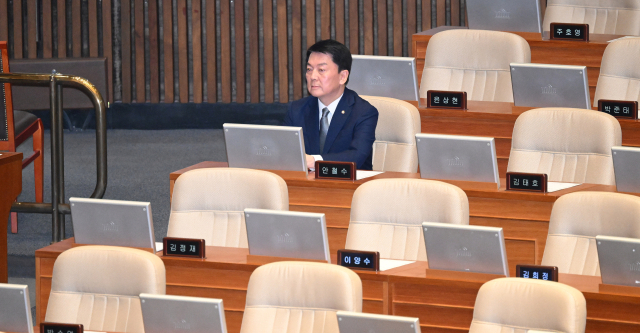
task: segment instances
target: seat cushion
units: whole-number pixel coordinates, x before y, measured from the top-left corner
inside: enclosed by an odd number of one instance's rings
[[[15,135],[17,136],[38,120],[38,117],[31,113],[26,111],[14,110],[14,125]]]

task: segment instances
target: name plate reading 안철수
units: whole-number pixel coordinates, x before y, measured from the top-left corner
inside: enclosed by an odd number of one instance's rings
[[[83,324],[72,324],[54,323],[44,322],[40,324],[40,333],[83,333]]]
[[[338,261],[341,266],[353,269],[376,271],[379,271],[380,263],[379,252],[362,251],[352,250],[342,249],[344,250],[338,250]]]
[[[507,172],[506,176],[507,186],[507,190],[528,191],[545,193],[547,190],[547,174],[524,173],[512,172]]]
[[[580,41],[589,42],[589,24],[560,23],[550,23],[550,39],[555,40],[567,40]]]
[[[637,119],[638,107],[638,101],[608,100],[599,99],[598,104],[598,110],[609,114],[617,118],[632,119]]]
[[[516,265],[516,277],[525,278],[544,280],[553,281],[558,282],[558,268],[554,266],[527,265],[526,265]]]
[[[315,178],[322,179],[333,179],[350,180],[352,181],[356,179],[356,164],[353,162],[346,162],[324,161],[315,161]]]
[[[442,91],[429,90],[427,93],[427,108],[446,108],[466,110],[467,108],[467,93],[463,91]]]
[[[205,243],[204,239],[177,238],[169,237],[164,237],[163,240],[163,256],[185,257],[190,258],[194,258],[205,259]]]

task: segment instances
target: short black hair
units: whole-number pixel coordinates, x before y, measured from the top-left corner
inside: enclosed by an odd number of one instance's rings
[[[352,60],[352,56],[350,50],[343,44],[335,40],[327,39],[318,42],[311,46],[307,51],[306,59],[307,63],[312,52],[323,53],[332,56],[332,61],[338,65],[338,71],[340,72],[346,70],[351,73]],[[349,78],[348,76],[346,83],[348,83]]]

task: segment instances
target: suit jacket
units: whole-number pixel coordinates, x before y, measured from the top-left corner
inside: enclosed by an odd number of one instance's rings
[[[375,131],[378,119],[378,110],[352,90],[345,88],[343,95],[332,117],[325,142],[324,151],[320,151],[319,137],[320,115],[318,98],[311,96],[290,103],[289,108],[284,120],[284,125],[302,127],[306,153],[310,155],[321,155],[324,160],[331,161],[340,161],[355,162],[358,169],[365,170],[372,170],[372,152],[375,139]]]

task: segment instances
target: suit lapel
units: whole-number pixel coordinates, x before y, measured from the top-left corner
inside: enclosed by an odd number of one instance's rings
[[[322,153],[327,153],[335,140],[338,134],[341,130],[349,117],[352,110],[352,107],[355,102],[354,96],[352,91],[345,88],[343,95],[332,117],[325,143],[324,149]]]
[[[319,133],[319,129],[320,121],[319,123],[318,98],[310,98],[310,102],[306,104],[306,110],[304,110],[305,120],[305,131],[309,131],[303,133],[306,142],[306,146],[308,151],[305,152],[308,154],[319,154]]]

